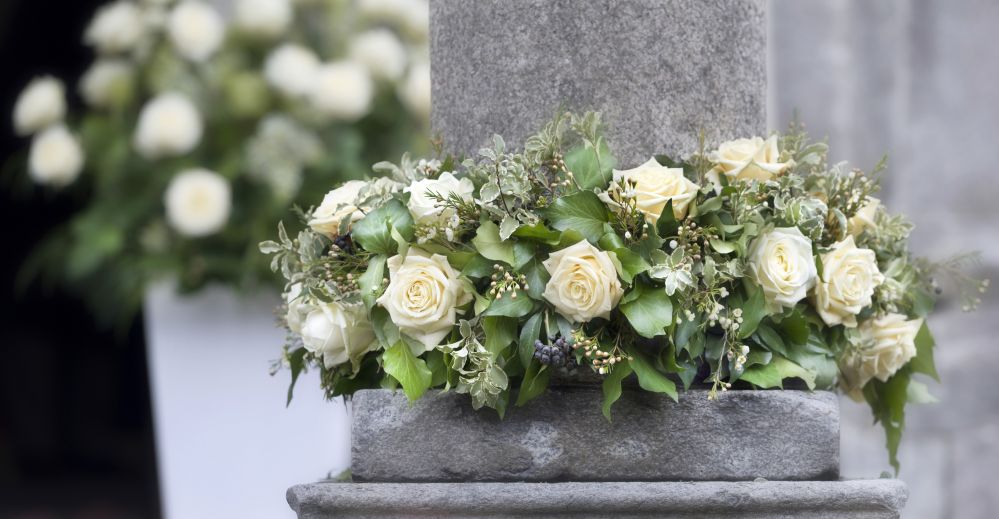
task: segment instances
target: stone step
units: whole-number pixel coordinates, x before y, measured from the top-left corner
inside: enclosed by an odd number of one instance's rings
[[[450,517],[455,518],[543,517],[586,518],[666,518],[823,519],[898,518],[907,498],[907,489],[900,480],[881,479],[825,482],[794,482],[780,481],[734,482],[478,483],[320,483],[294,486],[287,493],[288,502],[301,519]]]
[[[386,390],[361,390],[353,397],[352,474],[355,481],[394,482],[525,481],[669,481],[752,480],[760,477],[772,480],[837,480],[839,463],[839,410],[837,397],[830,392],[785,391],[728,391],[712,402],[704,389],[681,392],[679,404],[663,395],[628,389],[614,406],[611,423],[601,414],[602,391],[593,387],[553,387],[523,408],[511,407],[502,421],[492,409],[474,411],[467,396],[453,393],[428,394],[411,406],[403,393]]]

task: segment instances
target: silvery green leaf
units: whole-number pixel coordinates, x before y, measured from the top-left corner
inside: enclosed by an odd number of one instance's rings
[[[472,328],[470,322],[467,320],[461,320],[459,326],[459,330],[462,337],[466,339],[472,337]]]
[[[712,285],[714,278],[716,272],[714,259],[710,256],[707,256],[705,259],[702,273],[705,285],[705,286],[709,287]]]
[[[279,252],[284,249],[278,243],[274,241],[269,240],[260,243],[259,248],[260,252],[264,254],[270,254]]]
[[[287,247],[291,247],[292,245],[291,241],[288,237],[283,221],[279,221],[278,226],[278,233],[280,242]]]
[[[682,263],[685,251],[683,247],[677,247],[670,256],[669,262],[673,267]]]
[[[660,249],[654,249],[650,251],[650,257],[653,263],[658,265],[663,264],[667,264],[669,261],[669,256],[665,252]]]
[[[512,234],[516,231],[520,224],[517,219],[509,215],[505,215],[502,220],[499,229],[499,235],[501,240],[508,240]]]
[[[669,265],[663,264],[659,264],[652,267],[648,272],[649,276],[655,279],[665,279],[674,271]]]
[[[500,188],[498,184],[494,181],[490,181],[482,186],[480,190],[480,199],[486,203],[491,202],[495,200],[499,197],[500,193]]]

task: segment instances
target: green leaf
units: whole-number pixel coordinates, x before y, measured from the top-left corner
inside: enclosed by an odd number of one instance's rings
[[[426,353],[425,356],[426,363],[432,374],[431,387],[442,386],[447,380],[448,369],[444,361],[444,356],[442,351],[435,349]]]
[[[573,174],[581,189],[590,189],[597,187],[603,189],[608,186],[612,177],[612,170],[616,164],[616,160],[604,140],[599,138],[598,149],[590,146],[581,145],[569,151],[564,158],[567,167]]]
[[[639,335],[649,338],[665,334],[665,328],[672,324],[672,302],[663,289],[637,283],[626,297],[621,300],[620,308],[632,326]]]
[[[369,310],[375,305],[376,293],[380,288],[385,275],[384,271],[386,263],[386,256],[382,255],[375,255],[370,258],[366,270],[358,279],[358,284],[361,296],[365,305]]]
[[[897,453],[905,423],[905,406],[908,401],[911,373],[907,368],[898,372],[887,381],[883,383],[877,380],[872,380],[864,388],[863,393],[871,407],[876,420],[882,423],[886,437],[886,446],[889,453],[889,460],[897,475],[899,468]]]
[[[575,230],[592,243],[597,243],[604,233],[604,225],[608,220],[608,211],[605,205],[593,192],[585,191],[557,199],[547,211],[547,216],[553,228],[562,231]]]
[[[394,255],[398,249],[398,243],[392,236],[393,227],[404,240],[409,241],[413,240],[414,230],[413,219],[407,208],[397,200],[393,199],[379,207],[354,224],[351,233],[351,238],[367,251],[378,254]]]
[[[497,225],[491,221],[487,220],[482,222],[477,230],[476,235],[471,241],[481,255],[490,260],[504,262],[511,266],[515,264],[513,242],[502,240],[499,235],[499,229]]]
[[[930,393],[928,387],[924,384],[915,380],[910,380],[907,390],[907,403],[924,404],[938,403],[940,401]]]
[[[550,278],[550,275],[540,259],[534,258],[521,268],[520,272],[526,276],[528,285],[527,291],[531,298],[538,300],[542,300],[545,288]]]
[[[788,316],[784,317],[779,324],[781,335],[788,340],[791,344],[799,346],[806,344],[810,335],[810,332],[807,321],[800,311],[796,310]]]
[[[666,239],[677,235],[679,227],[679,223],[675,216],[673,209],[673,201],[669,199],[656,224],[656,230],[658,235],[662,238]]]
[[[924,319],[924,321],[915,338],[916,354],[910,364],[914,372],[928,375],[938,382],[940,381],[939,375],[936,369],[935,364],[933,351],[935,346],[935,341]]]
[[[431,386],[433,376],[425,361],[414,356],[409,346],[403,341],[398,341],[391,347],[385,350],[383,357],[383,365],[386,373],[399,382],[410,401],[417,401]]]
[[[767,323],[761,323],[758,327],[754,336],[755,341],[769,350],[784,356],[788,356],[788,350],[781,336]]]
[[[764,389],[771,388],[783,388],[783,380],[790,378],[801,378],[811,390],[815,388],[815,374],[782,356],[774,355],[769,364],[758,364],[746,369],[740,378],[757,386]]]
[[[526,322],[522,328],[519,337],[518,345],[519,345],[518,351],[520,360],[523,366],[529,366],[533,357],[535,350],[535,341],[539,338],[541,329],[543,312],[539,312],[530,317]]]
[[[656,370],[650,362],[641,354],[632,347],[627,349],[630,359],[629,363],[636,374],[641,388],[651,392],[664,393],[670,396],[674,401],[678,401],[678,395],[675,383],[664,374]]]
[[[622,393],[622,383],[633,371],[629,363],[625,361],[614,366],[610,374],[605,377],[602,383],[603,397],[602,411],[607,420],[611,422],[611,407],[620,397]]]
[[[303,347],[291,352],[289,356],[289,365],[291,372],[291,380],[287,392],[287,396],[286,407],[290,406],[293,396],[294,387],[304,367],[304,356],[307,350]]]
[[[763,317],[767,314],[766,309],[765,297],[761,288],[753,286],[749,298],[740,305],[735,306],[743,309],[743,321],[739,328],[739,337],[745,339],[754,333]],[[746,285],[748,290],[750,285]]]
[[[616,257],[620,266],[619,274],[624,281],[629,284],[633,283],[635,277],[651,268],[649,264],[638,254],[626,248],[619,248],[611,251]]]
[[[530,226],[521,226],[512,234],[516,237],[540,242],[553,246],[559,244],[562,233],[550,229],[541,223]]]
[[[532,399],[542,394],[547,388],[551,373],[551,370],[537,362],[532,362],[529,366],[524,376],[515,405],[519,408]]]
[[[516,298],[512,297],[511,293],[507,292],[492,301],[489,306],[482,315],[489,316],[522,317],[530,313],[534,307],[534,301],[523,291],[518,290]]]
[[[710,239],[710,244],[715,251],[721,254],[728,254],[736,250],[736,246],[734,243],[713,238]]]
[[[499,357],[505,348],[517,339],[517,319],[508,317],[496,316],[482,318],[482,326],[485,333],[485,348],[495,357]]]

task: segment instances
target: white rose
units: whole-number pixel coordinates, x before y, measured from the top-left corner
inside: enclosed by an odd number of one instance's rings
[[[718,173],[724,174],[730,181],[741,180],[768,180],[792,166],[790,162],[779,163],[780,155],[777,144],[777,136],[775,135],[765,140],[759,137],[754,137],[750,139],[738,139],[723,143],[714,151],[708,154],[708,159],[716,165],[708,174],[709,179],[718,184]]]
[[[319,58],[310,49],[294,44],[285,44],[273,50],[268,56],[264,66],[264,76],[267,82],[284,95],[291,97],[296,97],[308,95],[316,82],[320,64]]]
[[[324,366],[328,369],[351,362],[356,370],[364,354],[377,348],[378,344],[374,332],[363,305],[349,305],[341,303],[322,303],[308,313],[301,327],[301,334],[304,347],[322,358]]]
[[[201,116],[194,104],[184,95],[177,93],[165,93],[151,100],[143,107],[138,120],[134,141],[138,152],[148,159],[182,155],[188,153],[198,145],[202,137],[203,127]]]
[[[428,63],[420,62],[412,65],[405,79],[398,87],[397,92],[400,99],[410,112],[424,120],[428,120],[431,114],[431,70]]]
[[[246,33],[266,38],[274,38],[284,33],[290,25],[294,14],[292,6],[289,0],[238,0],[235,6],[234,19],[235,25]]]
[[[41,184],[59,187],[67,185],[73,182],[81,172],[84,162],[84,152],[78,140],[62,124],[52,126],[36,135],[33,139],[29,154],[29,174],[34,181]]]
[[[127,61],[115,59],[103,59],[96,62],[89,68],[81,79],[79,87],[80,93],[86,103],[93,107],[104,108],[120,104],[128,99],[131,95],[133,68]]]
[[[558,313],[573,322],[587,322],[595,318],[608,318],[610,312],[618,303],[624,294],[613,263],[608,253],[600,250],[584,240],[566,248],[552,253],[543,263],[551,277],[545,287],[544,296],[555,308]]]
[[[302,295],[302,283],[294,283],[285,295],[285,301],[287,306],[286,319],[287,328],[294,333],[301,335],[303,325],[308,314],[313,310],[312,306],[306,303],[305,299]]]
[[[643,213],[650,224],[655,225],[668,202],[672,200],[673,215],[678,219],[682,219],[686,217],[689,205],[697,195],[699,187],[684,176],[682,168],[669,168],[661,165],[652,157],[649,161],[635,168],[628,170],[613,170],[613,179],[624,187],[625,182],[633,185],[637,208]]]
[[[388,259],[390,283],[377,302],[387,310],[392,320],[402,332],[423,344],[427,352],[437,346],[456,324],[457,307],[471,301],[471,295],[465,292],[458,272],[451,267],[446,257],[438,254],[431,255],[411,247],[406,256],[397,255]]]
[[[876,217],[880,207],[880,200],[873,197],[867,197],[864,204],[860,208],[855,215],[848,220],[848,232],[851,236],[858,237],[867,229],[876,227]]]
[[[471,202],[474,190],[474,186],[470,179],[464,178],[459,180],[450,172],[444,172],[436,179],[424,179],[414,182],[403,191],[411,194],[407,207],[417,223],[430,224],[441,221],[451,216],[449,213],[445,215],[445,208],[439,204],[434,198],[430,197],[431,192],[446,198],[453,193],[459,196],[464,200]]]
[[[94,46],[99,52],[112,54],[128,52],[134,48],[143,35],[144,27],[141,9],[135,3],[121,0],[100,8],[86,30],[84,40],[88,44]]]
[[[359,64],[349,61],[340,61],[322,65],[319,69],[314,83],[310,92],[310,98],[315,108],[320,112],[335,119],[351,122],[359,119],[369,112],[374,94],[374,86],[366,69]]]
[[[827,325],[832,326],[840,324],[851,328],[857,326],[856,317],[863,308],[870,305],[875,288],[885,280],[878,268],[875,254],[872,250],[856,248],[853,237],[849,236],[844,240],[833,245],[832,250],[821,256],[823,271],[817,282],[812,295],[812,301],[817,311]]]
[[[776,228],[754,239],[749,249],[749,276],[763,289],[770,311],[776,311],[781,307],[792,307],[803,298],[816,283],[817,271],[812,253],[812,244],[796,226],[788,228]]]
[[[190,169],[177,174],[171,181],[165,193],[164,201],[166,208],[168,223],[181,234],[190,237],[200,237],[212,234],[221,230],[229,219],[231,207],[231,189],[225,178],[214,172],[203,169]]]
[[[849,349],[839,364],[843,377],[842,383],[847,391],[852,392],[860,391],[872,378],[885,382],[916,355],[915,338],[923,324],[921,319],[907,320],[906,316],[899,314],[889,314],[863,322],[858,329],[861,338],[859,347]]]
[[[405,70],[407,59],[405,48],[392,31],[384,28],[370,30],[355,36],[350,45],[350,58],[366,67],[368,71],[374,79],[385,81],[396,81],[401,78]]]
[[[212,7],[204,2],[193,0],[186,0],[175,6],[170,15],[167,24],[167,30],[171,41],[176,50],[186,59],[197,62],[204,62],[219,49],[225,36],[225,24],[219,13]]]
[[[62,120],[66,111],[65,93],[63,83],[58,79],[46,76],[33,79],[20,94],[15,104],[14,113],[14,125],[16,132],[20,135],[30,135]]]
[[[340,235],[341,222],[345,219],[349,219],[350,223],[354,223],[364,217],[365,213],[357,205],[360,191],[369,183],[359,180],[351,180],[327,193],[319,207],[315,209],[308,224],[315,232],[322,234],[332,239]]]

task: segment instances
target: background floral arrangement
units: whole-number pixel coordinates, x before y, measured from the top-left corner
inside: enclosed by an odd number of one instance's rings
[[[425,143],[430,100],[427,34],[429,12],[426,0],[234,0],[230,14],[198,0],[119,0],[98,9],[83,38],[98,56],[77,87],[86,108],[75,114],[68,110],[64,83],[52,77],[35,78],[18,98],[12,119],[17,133],[33,137],[27,155],[7,165],[14,172],[26,171],[35,182],[58,189],[70,187],[85,200],[82,210],[42,246],[27,267],[26,278],[43,272],[50,279],[66,278],[101,310],[138,309],[145,281],[166,274],[178,278],[181,290],[194,290],[213,280],[240,286],[275,279],[254,249],[290,204],[335,182],[364,176],[370,163]]]
[[[626,379],[634,378],[642,389],[678,397],[677,385],[710,387],[711,397],[735,387],[780,388],[787,382],[812,389],[837,387],[868,404],[885,429],[894,466],[907,403],[933,400],[917,373],[935,379],[932,338],[925,322],[939,291],[934,277],[943,272],[959,282],[968,310],[988,284],[967,278],[960,270],[968,255],[937,264],[910,257],[907,241],[911,226],[903,217],[889,214],[874,197],[883,163],[869,174],[826,163],[826,145],[810,142],[795,126],[786,134],[730,141],[679,162],[663,155],[631,169],[615,170],[615,158],[599,132],[600,116],[563,114],[526,142],[523,150],[508,150],[501,137],[473,158],[458,160],[437,150],[437,159],[376,164],[377,179],[351,181],[331,191],[317,208],[299,215],[307,226],[292,239],[281,224],[278,240],[260,244],[286,279],[284,322],[290,332],[283,359],[295,380],[304,368],[319,368],[324,392],[331,397],[364,388],[400,386],[413,401],[434,386],[469,394],[474,408],[493,407],[502,415],[510,404],[523,405],[543,392],[554,374],[587,369],[601,378],[607,419]]]

